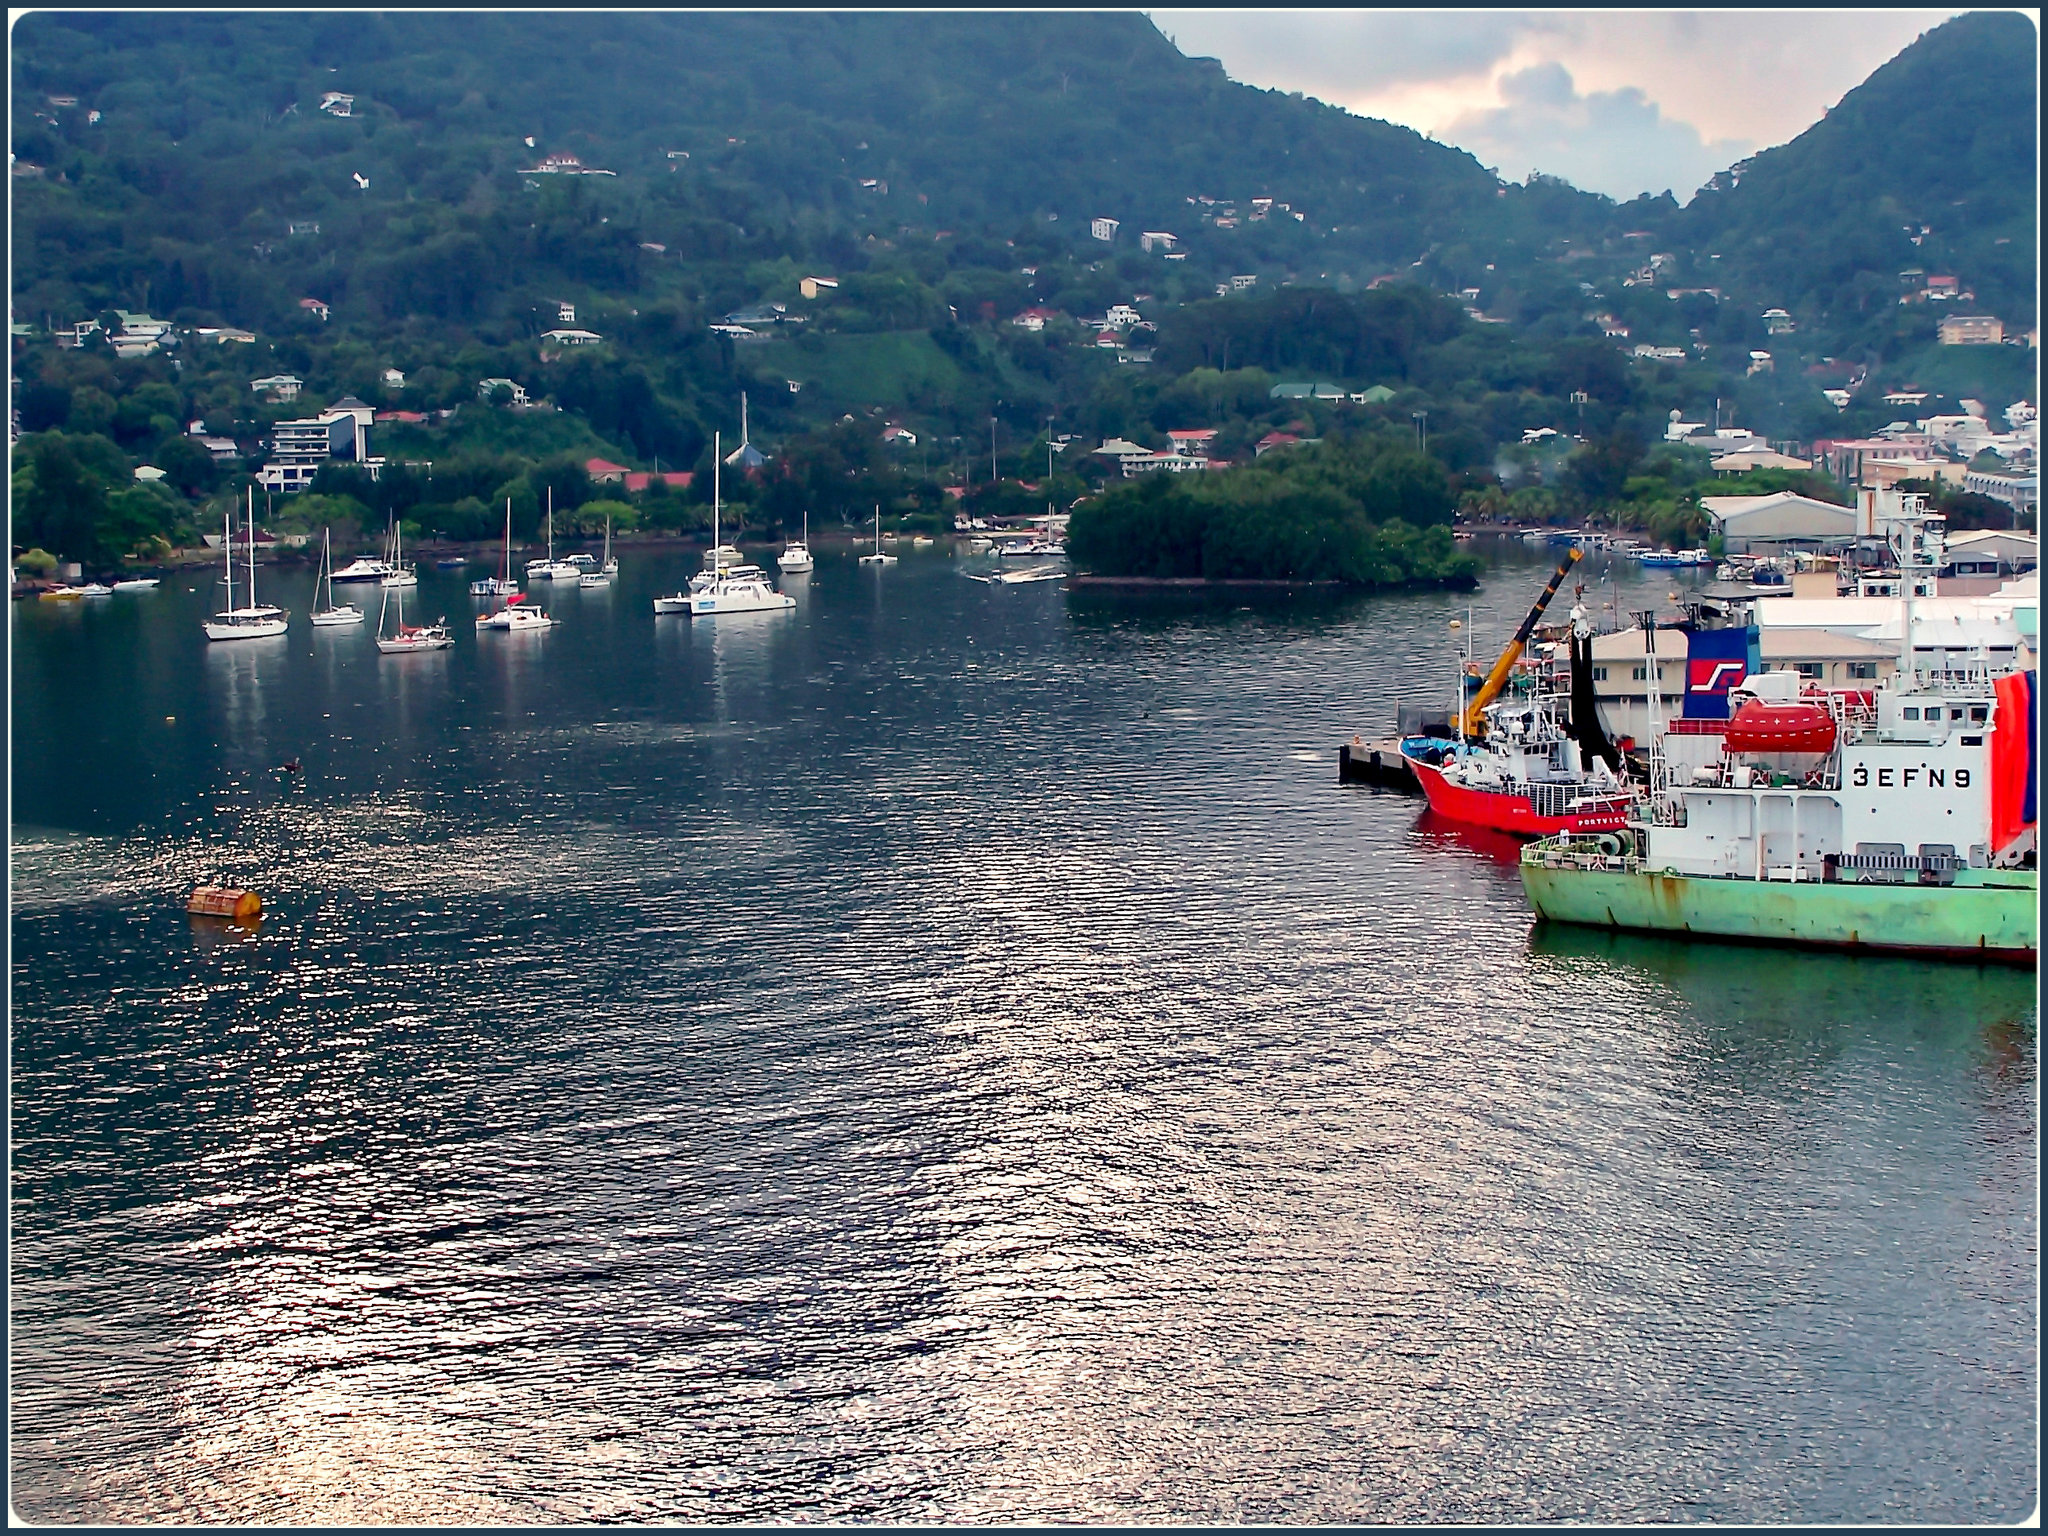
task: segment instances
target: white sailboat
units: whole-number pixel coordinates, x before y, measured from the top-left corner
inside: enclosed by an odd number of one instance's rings
[[[424,626],[408,626],[404,618],[404,584],[387,582],[381,597],[377,647],[381,654],[406,654],[443,649],[452,646],[452,637],[443,621]],[[394,630],[388,636],[384,631],[384,620],[394,587],[398,591],[397,620]],[[394,564],[400,552],[398,542],[394,540],[393,550]]]
[[[552,487],[548,492],[546,522],[547,553],[544,559],[527,562],[525,573],[528,581],[574,579],[581,575],[581,569],[574,561],[558,560],[554,557],[552,526]]]
[[[389,573],[382,578],[381,585],[385,587],[416,587],[419,581],[416,568],[405,565],[401,557],[401,531],[395,518],[392,523],[386,550]]]
[[[718,449],[721,445],[716,434],[714,441],[714,509],[713,538],[708,581],[703,573],[692,582],[688,595],[689,613],[693,616],[794,610],[795,599],[776,590],[761,567],[739,561],[737,549],[730,549],[731,563],[720,557],[729,550],[719,542],[721,504]]]
[[[887,567],[898,563],[898,557],[892,554],[883,553],[880,546],[882,542],[879,515],[879,504],[875,505],[875,549],[873,553],[861,556],[859,562],[863,566]]]
[[[255,593],[253,490],[251,486],[248,507],[248,603],[236,608],[234,595],[231,515],[224,513],[224,560],[228,606],[210,620],[202,621],[202,628],[210,642],[269,637],[284,634],[288,627],[288,613],[282,609],[257,603]]]
[[[583,571],[579,577],[579,588],[600,588],[608,586],[617,572],[617,562],[611,552],[611,519],[608,514],[606,523],[603,564],[596,569]]]
[[[505,527],[501,570],[500,574],[483,578],[472,582],[469,589],[472,596],[510,596],[519,592],[519,584],[511,575],[511,500],[508,496],[506,503]]]
[[[814,570],[814,560],[808,548],[808,511],[806,507],[803,518],[803,536],[797,541],[789,542],[778,557],[777,564],[782,571],[794,573],[807,572]]]
[[[323,552],[321,573],[316,585],[316,601],[310,617],[313,626],[328,627],[361,624],[365,617],[361,609],[353,605],[337,605],[332,594],[333,574],[331,558],[331,529],[323,529]],[[320,601],[324,592],[325,602]]]

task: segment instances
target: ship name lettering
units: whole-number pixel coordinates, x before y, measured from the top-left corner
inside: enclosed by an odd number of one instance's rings
[[[1915,767],[1906,767],[1901,770],[1901,779],[1902,787],[1913,787],[1916,774],[1922,770]]]
[[[1943,787],[1945,783],[1945,776],[1946,770],[1939,768],[1927,768],[1929,787]]]
[[[1867,787],[1869,782],[1869,775],[1867,766],[1858,763],[1853,770],[1852,783],[1854,787]]]
[[[1958,767],[1955,771],[1955,788],[1968,788],[1970,784],[1970,769]]]
[[[1878,787],[1893,787],[1893,780],[1892,776],[1894,771],[1891,767],[1879,767],[1878,776]]]

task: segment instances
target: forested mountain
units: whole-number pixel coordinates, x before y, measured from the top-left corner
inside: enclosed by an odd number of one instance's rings
[[[1807,132],[1716,177],[1684,210],[1662,220],[1661,232],[1732,289],[1778,304],[1846,347],[1858,341],[1881,353],[1894,336],[1916,350],[1926,343],[1927,311],[1898,303],[1903,291],[1924,289],[1924,274],[1956,274],[1975,295],[1970,307],[2003,317],[2009,330],[2034,327],[2038,316],[2038,32],[2033,22],[2016,11],[1962,16],[1932,31],[1873,74]]]
[[[1869,370],[1870,398],[1925,371],[1943,394],[2029,394],[2032,354],[2010,348],[1933,348],[1930,306],[1897,304],[1901,270],[1946,264],[2014,326],[2032,325],[2034,82],[2007,15],[1966,17],[1925,36],[1812,130],[1681,209],[1668,197],[1619,205],[1546,178],[1504,186],[1466,153],[1307,99],[1237,84],[1130,13],[31,13],[13,29],[14,336],[17,530],[106,525],[102,554],[144,529],[175,538],[246,466],[212,464],[185,429],[195,419],[260,462],[268,425],[348,394],[422,419],[376,425],[375,451],[435,467],[370,486],[337,473],[319,487],[460,534],[513,486],[520,516],[544,480],[570,502],[590,493],[565,469],[596,453],[641,468],[708,467],[712,431],[737,432],[741,391],[774,469],[729,486],[743,516],[848,511],[883,494],[937,517],[948,481],[986,497],[1045,473],[1049,438],[1122,436],[1160,447],[1169,428],[1213,425],[1238,456],[1265,433],[1424,440],[1456,491],[1563,500],[1619,494],[1626,479],[1521,443],[1544,426],[1634,464],[1673,408],[1703,420],[1719,400],[1747,426],[1789,439],[1866,423],[1879,406],[1836,411],[1807,366]],[[176,324],[169,349],[116,358],[120,310]],[[1054,480],[1070,497],[1101,478],[1105,463],[1067,453]],[[636,508],[654,521],[689,520],[703,486]],[[109,494],[57,514],[49,486],[97,484]],[[488,378],[513,380],[540,409],[478,396]],[[171,472],[149,495],[120,487],[144,459]],[[295,403],[250,389],[280,372],[304,379]],[[1274,390],[1287,382],[1341,385],[1342,401]],[[1762,316],[1785,307],[1798,329],[1774,336]],[[751,336],[711,327],[749,310]],[[1750,351],[1769,346],[1780,366],[1751,371]],[[1646,343],[1683,361],[1632,357]]]

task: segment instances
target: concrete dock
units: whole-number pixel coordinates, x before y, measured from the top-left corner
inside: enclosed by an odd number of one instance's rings
[[[1340,783],[1360,783],[1400,793],[1421,795],[1421,786],[1400,753],[1398,737],[1370,741],[1355,736],[1351,742],[1340,745],[1338,759]]]

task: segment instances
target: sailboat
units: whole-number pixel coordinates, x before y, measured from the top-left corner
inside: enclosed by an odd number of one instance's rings
[[[323,553],[320,577],[316,583],[316,605],[310,615],[311,623],[319,627],[325,627],[360,624],[365,619],[362,610],[354,605],[336,605],[333,594],[333,573],[331,557],[331,529],[323,529]],[[324,589],[325,603],[320,601]]]
[[[861,556],[859,563],[865,566],[885,567],[898,563],[898,557],[892,554],[884,554],[881,549],[881,533],[879,515],[879,504],[875,505],[875,552]]]
[[[617,571],[617,562],[611,552],[611,519],[608,514],[606,524],[603,564],[596,571],[583,571],[579,578],[579,588],[600,588],[608,586]]]
[[[387,581],[380,603],[377,648],[382,654],[405,654],[442,649],[452,646],[452,638],[443,620],[428,626],[408,626],[404,619],[404,584]],[[394,585],[398,591],[397,620],[395,628],[388,636],[384,631],[384,619]],[[394,564],[398,563],[400,541],[395,536],[392,549]]]
[[[418,583],[417,570],[402,563],[400,551],[401,535],[398,523],[393,519],[387,546],[389,573],[382,578],[381,585],[385,587],[416,587]]]
[[[248,603],[237,609],[234,599],[232,532],[231,514],[224,513],[223,549],[228,606],[209,620],[201,622],[209,642],[268,637],[284,634],[288,627],[288,615],[285,610],[256,603],[255,591],[253,490],[251,486],[248,505]]]
[[[685,592],[655,599],[654,608],[657,615],[686,613],[694,616],[791,610],[795,607],[795,599],[774,589],[765,570],[741,560],[737,551],[719,543],[721,506],[719,473],[721,438],[714,434],[714,493],[713,546],[706,558],[706,569],[693,578]]]
[[[511,574],[511,498],[507,497],[501,573],[471,582],[469,590],[472,596],[509,596],[519,592],[519,585]]]
[[[803,536],[800,540],[787,543],[777,560],[778,567],[785,572],[808,572],[814,569],[814,560],[808,549],[808,511],[806,507],[803,518]]]
[[[547,552],[545,558],[527,562],[525,573],[528,581],[543,580],[573,579],[582,574],[579,565],[567,560],[558,560],[554,557],[552,526],[552,487],[548,492],[546,523]]]

